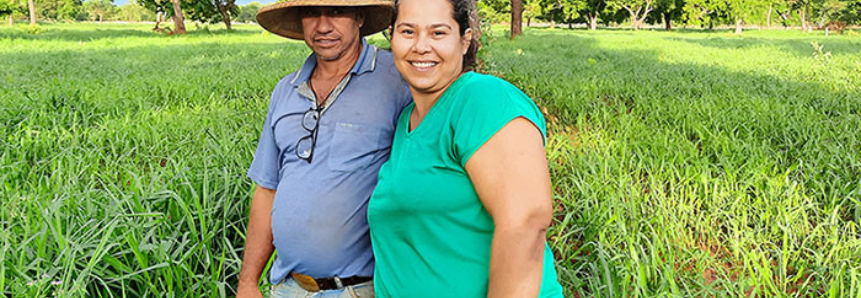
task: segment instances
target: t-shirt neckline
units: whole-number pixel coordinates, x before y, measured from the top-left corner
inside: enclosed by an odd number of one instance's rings
[[[415,134],[417,130],[426,125],[421,125],[427,121],[431,115],[433,115],[443,101],[450,97],[452,93],[456,91],[461,84],[461,82],[465,80],[475,72],[471,71],[467,71],[459,76],[444,92],[431,107],[427,114],[418,125],[414,129],[410,130],[411,122],[411,115],[415,107],[415,102],[412,102],[404,111],[406,120],[404,122],[404,133],[408,138]]]

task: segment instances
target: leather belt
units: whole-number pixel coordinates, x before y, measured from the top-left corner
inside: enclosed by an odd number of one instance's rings
[[[316,292],[324,290],[342,289],[342,288],[373,280],[371,276],[354,276],[342,278],[338,277],[326,278],[314,278],[310,276],[296,273],[291,273],[292,278],[296,281],[298,285],[307,291],[312,292]]]

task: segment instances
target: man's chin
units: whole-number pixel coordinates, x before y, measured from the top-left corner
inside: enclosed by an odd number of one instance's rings
[[[320,60],[325,61],[332,61],[336,60],[342,56],[342,53],[331,54],[323,53],[316,53],[317,56]]]

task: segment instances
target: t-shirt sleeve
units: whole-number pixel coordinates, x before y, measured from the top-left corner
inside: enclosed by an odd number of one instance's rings
[[[248,171],[247,176],[260,186],[269,189],[276,189],[278,185],[280,168],[280,151],[275,141],[273,127],[271,124],[276,98],[280,97],[279,87],[276,87],[272,94],[267,114],[261,132],[254,158]]]
[[[464,166],[474,153],[480,148],[494,135],[512,120],[522,117],[533,123],[545,142],[546,123],[543,116],[534,102],[521,91],[512,85],[500,79],[493,78],[491,82],[486,82],[468,87],[461,97],[456,99],[461,103],[456,108],[456,117],[452,121],[454,153],[460,164]]]

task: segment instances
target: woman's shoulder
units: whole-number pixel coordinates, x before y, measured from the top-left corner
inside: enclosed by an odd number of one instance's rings
[[[532,99],[514,85],[505,80],[492,75],[466,72],[463,84],[459,88],[460,94],[458,102],[465,107],[470,107],[483,108],[496,106],[499,107],[500,105],[509,107],[516,106],[531,110],[536,106]]]

